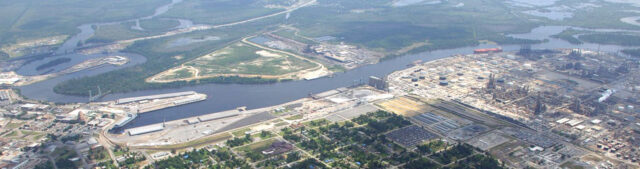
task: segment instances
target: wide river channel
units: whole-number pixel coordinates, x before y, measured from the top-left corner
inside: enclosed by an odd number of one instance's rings
[[[392,72],[406,68],[407,64],[417,60],[429,61],[458,54],[470,54],[476,48],[498,47],[495,45],[483,44],[478,46],[441,50],[407,55],[384,61],[377,64],[365,66],[329,77],[306,81],[295,81],[271,84],[250,85],[230,84],[207,84],[177,88],[139,91],[135,92],[110,94],[104,97],[102,101],[114,100],[119,98],[140,96],[185,91],[194,91],[208,95],[208,99],[204,101],[141,114],[124,128],[136,127],[145,125],[195,116],[232,109],[242,106],[246,106],[250,109],[272,106],[306,97],[312,93],[317,93],[341,87],[346,87],[361,82],[365,82],[369,76],[383,76]],[[23,95],[31,99],[65,103],[74,102],[88,102],[88,97],[68,96],[54,93],[53,88],[56,84],[69,79],[95,75],[143,63],[147,60],[143,56],[125,53],[116,54],[129,57],[132,61],[122,66],[105,66],[73,73],[25,86],[18,87]],[[608,45],[600,45],[587,43],[580,45],[574,45],[562,40],[548,37],[569,27],[559,26],[544,26],[534,29],[531,33],[509,35],[514,37],[532,39],[549,39],[541,44],[531,45],[535,49],[576,48],[599,50],[607,52],[616,52],[627,47]],[[96,55],[87,56],[74,54],[49,57],[44,60],[54,59],[59,57],[82,58],[96,58]],[[34,74],[30,69],[35,69],[37,64],[27,64],[20,69],[25,74]],[[506,51],[512,51],[520,49],[520,45],[501,46]],[[63,64],[67,68],[73,64]]]

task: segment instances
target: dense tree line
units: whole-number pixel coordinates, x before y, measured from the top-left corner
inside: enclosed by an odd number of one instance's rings
[[[622,50],[622,53],[635,57],[640,57],[640,49],[626,49]]]
[[[250,134],[246,134],[245,137],[240,138],[236,137],[237,138],[231,139],[226,141],[226,145],[230,147],[234,147],[239,146],[252,142],[252,139]]]
[[[72,59],[64,57],[66,58],[59,58],[40,65],[36,67],[36,70],[39,71],[41,70],[50,68],[60,64],[66,63],[72,61],[70,60]]]
[[[90,159],[95,159],[93,160],[100,159],[104,159],[106,156],[105,151],[106,151],[104,147],[99,147],[97,148],[93,148],[89,150],[89,154],[88,155]]]
[[[247,162],[243,159],[237,157],[227,149],[223,148],[222,149],[209,151],[205,149],[194,150],[192,151],[179,154],[176,156],[154,162],[153,164],[145,167],[145,169],[149,169],[153,168],[160,169],[171,169],[194,168],[199,168],[203,167],[215,169],[230,168],[250,169],[251,168]]]
[[[196,57],[205,55],[222,48],[232,43],[237,41],[249,32],[255,32],[265,28],[264,23],[273,21],[268,20],[246,23],[243,27],[232,27],[221,29],[198,31],[186,34],[184,36],[168,37],[148,40],[138,41],[126,48],[123,52],[139,54],[146,57],[146,62],[141,64],[93,76],[77,78],[65,81],[59,84],[54,87],[54,92],[62,94],[88,96],[88,90],[95,90],[99,85],[103,91],[109,91],[113,93],[129,92],[146,89],[171,88],[208,83],[226,83],[255,84],[274,83],[279,81],[277,79],[251,78],[237,77],[220,77],[191,81],[187,82],[183,81],[168,83],[146,83],[145,79],[166,70],[184,63]],[[221,39],[214,41],[208,41],[200,43],[195,43],[185,47],[169,48],[165,47],[167,43],[178,38],[189,36],[202,36],[211,34],[222,34]],[[177,59],[173,56],[181,56],[182,59]]]
[[[433,153],[434,153],[439,150],[446,148],[446,143],[440,140],[436,140],[438,141],[433,141],[426,144],[420,145],[417,146],[417,150],[421,153],[427,155]]]
[[[588,33],[592,33],[589,31],[581,30],[577,30],[572,28],[568,28],[568,29],[562,31],[562,32],[555,35],[553,35],[550,37],[557,38],[558,38],[566,41],[572,44],[576,44],[577,45],[585,43],[581,41],[577,38],[574,36],[576,35]]]
[[[411,161],[404,166],[405,169],[436,169],[441,167],[437,164],[433,162],[428,159],[424,158],[421,158]]]
[[[0,51],[0,62],[2,60],[6,60],[10,58],[9,54],[6,53],[2,51]]]
[[[455,169],[501,169],[505,168],[503,163],[498,162],[495,158],[486,155],[480,154],[476,154],[465,159],[457,162],[453,165],[446,168]]]
[[[640,46],[640,36],[636,36],[632,35],[617,33],[596,33],[594,34],[579,35],[581,36],[577,37],[581,40],[588,42],[600,44],[620,45],[623,46]]]
[[[279,166],[297,161],[301,159],[301,155],[300,152],[291,152],[287,154],[283,154],[270,158],[258,163],[256,166],[256,167],[265,168],[275,168]]]
[[[457,160],[468,156],[472,154],[473,154],[474,149],[471,145],[465,144],[457,144],[449,149],[445,151],[444,151],[431,155],[432,158],[442,164],[448,164]]]
[[[49,169],[54,168],[54,164],[50,161],[48,160],[35,166],[34,169]]]
[[[295,164],[289,167],[285,167],[285,168],[290,169],[304,169],[302,168],[311,169],[327,169],[328,167],[318,161],[314,159],[311,158]]]

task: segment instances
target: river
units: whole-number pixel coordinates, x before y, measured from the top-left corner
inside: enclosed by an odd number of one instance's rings
[[[68,39],[56,50],[55,55],[62,55],[66,54],[71,53],[78,48],[78,42],[84,42],[93,36],[95,32],[93,26],[109,25],[125,23],[134,21],[138,23],[141,20],[151,19],[157,16],[161,15],[165,13],[169,10],[176,4],[180,3],[184,0],[172,0],[170,3],[159,7],[155,9],[155,11],[152,15],[126,20],[113,22],[93,23],[84,24],[77,27],[81,32],[73,36]],[[181,28],[189,27],[193,26],[193,22],[189,20],[183,19],[174,19],[179,21],[180,25],[176,27],[176,29]]]
[[[383,76],[397,70],[405,69],[406,65],[416,60],[428,61],[446,57],[457,54],[469,54],[477,48],[499,47],[491,44],[482,44],[478,46],[433,51],[407,55],[388,60],[372,65],[368,65],[343,73],[339,73],[331,78],[327,77],[308,81],[295,81],[271,84],[251,85],[229,84],[206,84],[179,88],[148,90],[126,93],[110,94],[101,99],[105,101],[119,98],[158,94],[171,92],[194,91],[208,95],[208,99],[204,101],[141,114],[134,120],[128,124],[125,128],[135,127],[162,122],[227,110],[242,106],[246,106],[250,109],[266,107],[283,103],[306,97],[311,93],[317,93],[341,87],[351,86],[356,83],[365,82],[369,76]],[[124,53],[117,53],[131,58],[130,62],[123,66],[105,66],[98,68],[69,74],[19,88],[27,98],[55,102],[86,102],[89,98],[56,94],[52,90],[55,85],[65,80],[86,76],[90,76],[146,62],[143,56]],[[533,29],[531,33],[509,35],[513,37],[532,39],[549,39],[544,43],[532,45],[534,49],[569,48],[580,48],[598,50],[609,52],[616,52],[627,47],[611,45],[602,45],[586,43],[581,45],[574,45],[562,40],[548,37],[569,27],[563,26],[544,26]],[[520,45],[501,46],[506,51],[514,51],[519,49]]]

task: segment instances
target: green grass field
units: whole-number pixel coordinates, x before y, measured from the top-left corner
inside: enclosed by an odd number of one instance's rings
[[[303,118],[303,115],[299,114],[295,115],[285,118],[287,120],[298,120]]]
[[[163,145],[159,146],[145,147],[145,149],[154,150],[170,150],[174,149],[176,150],[200,147],[214,142],[218,142],[226,140],[233,137],[231,135],[227,133],[221,133],[211,136],[209,136],[191,141],[183,143],[170,145]]]
[[[233,132],[232,133],[233,136],[238,137],[244,137],[246,132],[250,131],[250,128],[248,127],[247,127],[240,129],[236,130]]]
[[[278,141],[275,139],[267,139],[269,140],[264,140],[247,145],[235,148],[234,151],[241,153],[249,158],[253,161],[259,161],[264,159],[268,157],[268,155],[264,155],[263,156],[262,151],[268,148],[276,141]]]
[[[18,132],[14,130],[15,131],[12,131],[4,136],[8,137],[13,137],[18,135]]]
[[[5,127],[8,129],[14,129],[20,127],[25,123],[21,122],[15,123],[12,122],[8,123]]]
[[[273,142],[278,141],[275,139],[267,139],[269,140],[265,140],[254,143],[247,145],[235,148],[236,151],[253,152],[259,152],[269,147]]]
[[[178,70],[173,72],[173,74],[171,74],[164,76],[161,77],[160,80],[165,80],[178,79],[189,78],[194,76],[194,74],[187,69],[180,69]]]
[[[203,56],[185,64],[185,65],[194,67],[200,70],[200,75],[203,76],[218,74],[242,74],[273,75],[280,75],[299,71],[311,68],[316,66],[316,64],[310,62],[281,52],[266,50],[244,43],[237,43],[224,48],[211,54]]]

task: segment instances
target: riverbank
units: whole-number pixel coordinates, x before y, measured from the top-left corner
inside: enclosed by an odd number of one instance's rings
[[[519,50],[521,46],[517,45],[509,45],[499,46],[491,44],[480,44],[480,46],[441,50],[406,55],[387,60],[374,65],[368,65],[342,73],[337,73],[331,78],[322,78],[306,81],[294,81],[282,83],[273,83],[257,85],[243,84],[201,84],[176,88],[168,88],[136,91],[125,93],[115,93],[105,96],[102,100],[114,100],[119,98],[140,96],[183,91],[194,91],[212,96],[216,96],[205,101],[183,106],[179,108],[170,108],[143,114],[129,124],[126,128],[142,126],[170,120],[192,117],[218,111],[233,109],[237,107],[246,106],[251,109],[276,105],[306,97],[311,93],[317,93],[328,90],[353,85],[364,81],[370,76],[376,76],[380,77],[397,70],[404,69],[409,64],[417,60],[428,61],[457,54],[470,54],[477,48],[486,48],[501,47],[506,51],[512,51]],[[615,52],[628,48],[614,45],[602,45],[587,43],[576,45],[548,36],[560,33],[568,27],[556,26],[547,26],[534,29],[531,33],[508,35],[520,38],[548,39],[547,42],[531,45],[533,49],[564,48],[579,48],[595,50],[606,52]],[[70,96],[54,93],[51,89],[57,84],[65,80],[87,75],[83,74],[53,79],[27,86],[20,87],[22,94],[31,99],[59,102],[87,102],[87,97]],[[186,113],[173,113],[178,111]]]
[[[269,130],[295,125],[301,122],[321,118],[327,118],[332,120],[341,121],[372,111],[377,110],[373,104],[393,97],[386,93],[367,86],[360,86],[352,88],[344,88],[333,90],[332,94],[320,97],[310,98],[308,97],[272,106],[247,110],[239,109],[226,110],[196,117],[191,117],[126,129],[125,131],[144,129],[159,125],[164,126],[162,130],[139,134],[132,134],[125,132],[121,134],[106,134],[108,138],[115,143],[139,149],[166,150],[196,147],[205,143],[210,144],[227,139],[211,139],[216,138],[243,137],[245,133],[256,134],[263,130]]]

